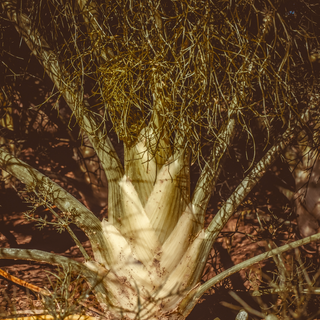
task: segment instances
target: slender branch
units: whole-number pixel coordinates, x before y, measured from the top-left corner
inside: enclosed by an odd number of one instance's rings
[[[192,202],[193,211],[197,220],[197,224],[194,229],[194,233],[196,233],[203,228],[204,224],[206,210],[212,193],[216,185],[217,180],[221,171],[222,165],[228,148],[231,144],[235,134],[236,123],[235,114],[239,103],[239,98],[246,99],[245,93],[246,83],[242,81],[240,84],[239,97],[235,95],[234,96],[229,106],[227,124],[217,138],[211,152],[210,160],[206,165],[198,181],[193,195]],[[252,67],[254,58],[252,55],[249,55],[243,64],[240,69],[243,69],[243,74],[247,73],[251,74],[253,71]]]
[[[14,0],[2,2],[2,6],[8,17],[16,26],[17,31],[19,32],[32,52],[42,65],[59,91],[60,91],[70,108],[73,112],[80,126],[88,136],[90,141],[94,148],[100,160],[107,177],[109,185],[109,222],[116,221],[121,218],[120,195],[120,188],[118,184],[124,173],[120,160],[108,136],[102,131],[102,127],[93,117],[86,107],[83,100],[83,96],[78,86],[82,84],[69,81],[70,77],[59,61],[56,54],[52,51],[47,43],[36,29],[31,29],[31,21],[26,15],[17,13],[16,8],[14,4]]]
[[[108,49],[111,50],[109,47],[106,51],[102,44],[103,38],[103,33],[101,26],[98,21],[98,10],[97,5],[95,1],[82,0],[78,0],[77,2],[86,25],[88,31],[88,35],[89,35],[91,39],[91,43],[98,61],[102,59],[104,61],[108,61]]]
[[[222,272],[218,275],[212,278],[199,287],[195,288],[196,289],[190,291],[189,295],[183,300],[183,310],[180,312],[184,315],[187,316],[197,303],[203,294],[209,289],[216,284],[227,278],[233,274],[241,270],[261,261],[280,254],[286,251],[291,250],[309,243],[320,239],[320,233],[316,234],[282,246],[266,252],[247,260],[240,263]]]
[[[195,272],[193,284],[195,284],[201,276],[209,254],[213,244],[219,235],[221,231],[238,207],[258,182],[264,175],[267,170],[293,138],[294,138],[298,131],[298,125],[293,127],[288,128],[282,136],[278,143],[275,144],[256,165],[254,168],[240,184],[215,216],[206,230],[205,238],[203,242],[199,257],[199,266]]]
[[[234,96],[229,106],[227,124],[222,128],[220,133],[215,141],[211,151],[210,159],[206,164],[197,182],[192,198],[192,207],[196,220],[194,227],[193,233],[196,234],[204,227],[205,216],[208,204],[210,200],[212,193],[214,190],[222,168],[228,149],[231,145],[236,131],[236,112],[238,104],[238,97]]]
[[[192,208],[196,218],[196,224],[193,231],[195,234],[203,228],[207,207],[213,191],[215,187],[220,174],[221,170],[228,148],[231,144],[235,134],[236,124],[235,114],[238,106],[239,98],[235,94],[229,106],[227,123],[217,138],[211,150],[210,160],[206,164],[198,180],[192,199]],[[241,66],[245,71],[251,73],[252,71],[250,67],[251,63],[245,63]],[[242,82],[240,91],[239,92],[241,97],[245,100],[244,89],[246,84]]]
[[[71,267],[73,271],[83,274],[83,275],[93,288],[98,292],[108,297],[110,295],[104,287],[102,283],[97,274],[88,268],[84,265],[72,259],[43,251],[34,249],[27,249],[5,248],[0,248],[0,259],[28,260],[48,263],[54,265],[59,265],[67,269]]]
[[[192,203],[192,207],[196,220],[196,224],[194,230],[194,234],[198,233],[200,229],[202,229],[204,225],[205,216],[207,208],[212,192],[214,189],[220,173],[225,156],[229,146],[231,145],[235,132],[236,124],[236,120],[233,118],[228,121],[227,127],[225,127],[217,138],[212,149],[211,154],[210,160],[206,164],[198,180],[193,194]]]
[[[253,188],[264,175],[266,171],[275,160],[294,137],[297,132],[296,127],[292,128],[292,127],[287,129],[281,138],[280,141],[273,146],[257,164],[251,172],[243,180],[236,189],[216,215],[209,225],[206,231],[206,238],[215,240],[218,236],[220,232],[237,208],[251,191]]]
[[[47,207],[50,211],[57,219],[60,223],[64,224],[64,225],[66,229],[69,233],[72,238],[75,242],[80,251],[83,255],[86,260],[87,261],[91,260],[91,259],[88,254],[85,250],[81,243],[72,230],[69,226],[69,225],[64,223],[64,221],[53,209],[50,205],[46,204]]]
[[[109,256],[107,246],[104,239],[102,230],[101,223],[95,215],[76,199],[61,187],[60,186],[26,163],[22,161],[0,148],[0,167],[4,170],[17,178],[30,187],[47,195],[48,200],[55,204],[61,211],[70,213],[78,227],[84,231],[88,237],[91,243],[94,252],[98,252],[99,255],[107,261],[109,261]]]
[[[11,275],[7,272],[1,269],[0,270],[0,275],[9,280],[17,284],[25,287],[35,292],[40,293],[43,295],[49,295],[49,293],[44,289],[36,286],[23,280]]]

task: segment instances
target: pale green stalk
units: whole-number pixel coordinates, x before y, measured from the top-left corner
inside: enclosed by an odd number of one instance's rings
[[[51,50],[46,42],[36,30],[31,30],[31,22],[27,16],[23,14],[18,14],[14,5],[14,1],[3,1],[2,6],[11,21],[15,23],[17,30],[22,36],[32,52],[42,65],[57,88],[62,94],[64,98],[76,117],[80,126],[88,136],[90,141],[94,148],[97,154],[108,179],[108,197],[109,221],[117,225],[121,218],[122,209],[120,203],[120,187],[118,183],[124,174],[122,165],[107,134],[102,129],[102,124],[99,124],[86,109],[81,91],[77,89],[77,85],[83,86],[79,81],[70,83],[67,71],[62,67],[55,53]]]

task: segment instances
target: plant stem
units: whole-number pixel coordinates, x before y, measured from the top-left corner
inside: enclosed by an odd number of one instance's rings
[[[257,256],[242,262],[224,271],[209,280],[199,287],[198,286],[195,290],[191,290],[187,297],[183,301],[183,305],[185,306],[181,312],[185,317],[189,314],[203,294],[209,289],[216,284],[227,278],[233,274],[245,268],[247,268],[261,261],[280,254],[286,251],[291,250],[296,248],[307,244],[314,241],[320,240],[320,233],[316,234],[282,246],[266,252],[261,254]]]
[[[258,182],[264,175],[267,170],[289,143],[296,135],[298,126],[287,128],[279,142],[274,145],[256,165],[254,168],[239,185],[233,193],[228,199],[213,219],[206,230],[205,238],[202,244],[202,248],[199,257],[199,263],[198,267],[195,271],[192,284],[194,286],[200,279],[208,257],[213,245],[221,231],[238,207]]]
[[[80,202],[61,187],[40,172],[24,162],[0,148],[0,168],[11,174],[31,188],[37,191],[41,190],[47,196],[49,201],[55,204],[61,211],[70,213],[74,220],[74,223],[85,232],[89,239],[94,251],[107,261],[109,260],[108,249],[103,236],[101,223],[97,217]]]

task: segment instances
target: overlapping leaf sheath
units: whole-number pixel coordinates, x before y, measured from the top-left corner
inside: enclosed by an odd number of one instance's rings
[[[138,260],[146,265],[153,257],[156,252],[160,250],[160,244],[154,229],[151,225],[148,216],[147,216],[136,191],[130,180],[125,175],[120,183],[122,194],[123,209],[124,213],[121,223],[121,232],[126,238]]]
[[[191,208],[190,199],[187,191],[180,186],[187,182],[177,179],[187,172],[185,157],[181,156],[168,165],[164,165],[161,169],[152,188],[145,207],[143,207],[141,200],[133,182],[125,174],[119,183],[121,191],[121,198],[123,214],[120,224],[116,226],[104,219],[101,224],[110,259],[105,262],[102,258],[97,262],[88,262],[87,266],[99,274],[111,297],[112,305],[110,309],[113,313],[124,314],[129,318],[134,318],[142,305],[140,317],[144,319],[165,313],[178,305],[182,298],[184,293],[190,289],[192,275],[197,265],[197,259],[204,236],[204,231],[199,232],[195,239],[191,238],[195,219]],[[142,156],[140,163],[141,175],[148,174]],[[149,192],[147,188],[140,188],[140,192]],[[144,146],[139,145],[135,152]],[[170,231],[165,230],[170,224]]]
[[[189,197],[188,180],[188,167],[184,155],[182,155],[169,164],[163,165],[157,176],[156,182],[145,206],[145,211],[148,216],[153,227],[161,243],[164,243],[175,227],[183,211],[185,210],[186,206],[189,202]],[[188,187],[184,187],[187,183]]]
[[[106,241],[110,247],[110,254],[113,260],[112,264],[109,268],[111,272],[121,277],[127,277],[132,287],[139,286],[140,289],[148,295],[154,287],[153,283],[151,279],[150,274],[143,263],[137,259],[129,244],[123,235],[113,226],[104,220],[102,223],[103,231],[105,235]]]
[[[139,142],[131,148],[125,147],[125,160],[126,164],[125,169],[125,174],[129,177],[133,184],[138,194],[140,201],[144,207],[151,193],[156,179],[157,165],[154,158],[150,153],[146,147],[144,140]]]
[[[111,224],[105,220],[102,221],[102,226],[106,242],[109,249],[110,260],[109,265],[102,261],[96,262],[86,262],[86,265],[100,277],[111,296],[112,305],[110,305],[110,309],[117,309],[119,313],[126,310],[130,313],[136,314],[138,306],[137,303],[138,295],[141,302],[146,301],[155,287],[149,273],[143,264],[137,260],[124,236]],[[136,291],[138,287],[140,291]]]
[[[171,310],[182,300],[183,296],[189,289],[192,279],[191,279],[195,269],[198,263],[198,257],[200,252],[200,248],[205,236],[204,230],[201,230],[193,241],[190,243],[188,248],[176,268],[171,272],[161,290],[158,297],[162,299],[163,310],[166,311]]]
[[[162,247],[161,262],[161,268],[163,268],[167,274],[171,273],[178,264],[185,253],[187,249],[191,242],[191,234],[193,226],[194,221],[194,217],[190,207],[189,204],[180,218],[175,228],[165,242]]]

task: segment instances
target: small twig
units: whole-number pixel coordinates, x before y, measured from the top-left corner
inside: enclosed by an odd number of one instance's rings
[[[47,291],[34,285],[27,282],[11,275],[5,271],[1,269],[0,270],[0,275],[13,282],[17,284],[25,287],[35,292],[48,296],[50,295]]]
[[[234,299],[239,303],[242,305],[242,306],[247,312],[259,317],[263,318],[266,316],[262,313],[257,311],[251,307],[235,293],[236,292],[230,291],[229,293],[233,299]]]
[[[90,257],[83,247],[81,243],[69,226],[69,225],[65,223],[63,219],[58,215],[48,203],[46,203],[47,208],[48,208],[53,215],[58,219],[58,221],[62,222],[69,233],[75,242],[80,251],[83,255],[86,260],[86,261],[90,261],[91,259]],[[71,213],[70,214],[71,216]]]
[[[16,277],[11,275],[5,271],[1,269],[0,270],[0,275],[9,280],[17,284],[27,288],[33,291],[41,294],[47,296],[51,296],[51,293],[46,291],[46,290],[29,283]],[[102,313],[96,309],[87,305],[85,302],[79,302],[80,304],[89,310],[99,315],[100,316],[105,318],[106,316]],[[29,311],[27,312],[21,312],[22,314],[25,313],[29,313]],[[15,314],[19,314],[18,310]],[[0,314],[1,317],[3,315],[1,314]]]
[[[24,317],[16,317],[1,319],[4,320],[44,320],[54,320],[55,318],[51,315],[46,314],[41,316],[37,315]],[[76,315],[70,315],[64,318],[64,319],[69,320],[96,320],[96,318],[84,315],[80,315],[74,314]]]
[[[40,315],[42,314],[46,314],[48,313],[44,310],[40,310],[34,309],[36,310],[18,310],[12,313],[11,314],[10,316],[18,315],[29,314],[33,315],[34,314]],[[8,314],[2,313],[0,313],[0,317],[8,317]]]
[[[279,289],[281,288],[271,288],[269,289],[257,290],[252,292],[252,296],[257,297],[255,296],[260,296],[268,294],[276,294],[288,292],[293,292],[293,289],[287,288]],[[301,293],[306,294],[316,294],[316,295],[320,294],[320,288],[318,287],[312,287],[314,288],[310,288],[304,289],[301,291]]]

